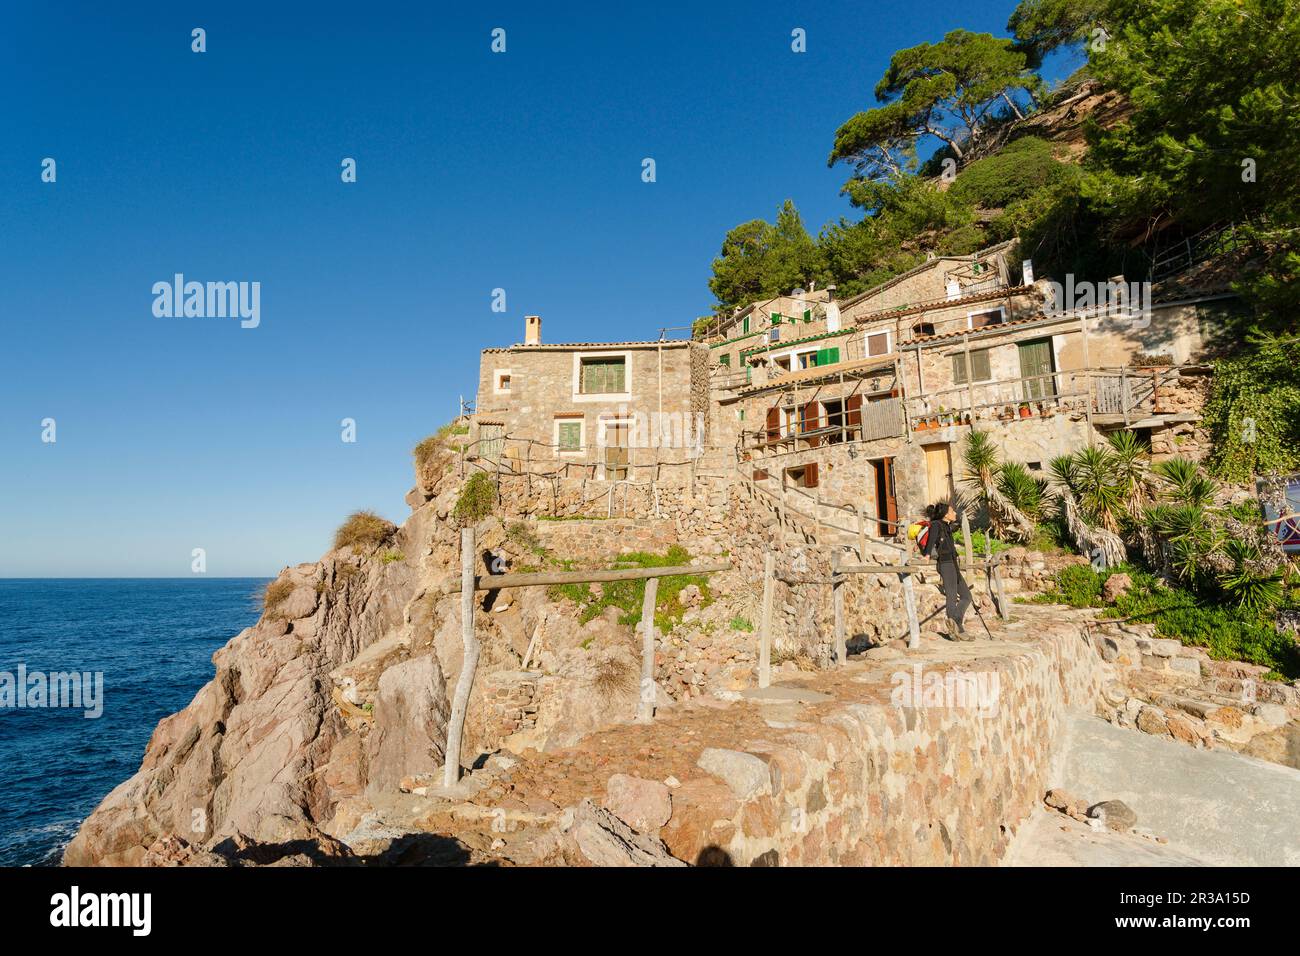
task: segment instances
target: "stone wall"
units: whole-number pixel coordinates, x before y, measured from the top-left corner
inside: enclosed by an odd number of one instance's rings
[[[883,702],[841,704],[817,717],[747,743],[744,750],[706,751],[699,764],[727,785],[714,786],[698,781],[672,792],[673,816],[659,833],[676,857],[690,861],[725,858],[736,865],[991,865],[999,862],[1019,824],[1025,820],[1044,792],[1064,708],[1091,708],[1107,669],[1078,625],[1041,635],[1038,646],[1007,648],[1002,654],[978,659],[980,671],[998,674],[996,713],[982,716],[960,708],[939,706],[899,707]],[[899,656],[900,671],[912,667]]]

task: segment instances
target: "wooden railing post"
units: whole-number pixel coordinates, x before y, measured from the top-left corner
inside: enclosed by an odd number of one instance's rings
[[[839,573],[839,568],[841,561],[841,554],[837,547],[831,554],[832,588],[832,599],[834,619],[834,638],[836,659],[839,665],[844,665],[847,661],[844,610],[844,596],[843,592],[844,576]]]
[[[857,515],[858,517],[857,529],[858,533],[858,543],[859,561],[863,563],[867,562],[866,539],[866,504],[864,501],[859,507]]]
[[[908,649],[918,649],[920,645],[920,639],[919,624],[914,587],[911,571],[900,573],[904,594],[909,630]]]
[[[649,578],[646,583],[642,612],[641,626],[642,632],[642,669],[637,717],[637,721],[648,722],[653,718],[656,698],[656,686],[654,678],[655,628],[654,617],[657,600],[658,578]]]
[[[775,555],[769,550],[764,557],[763,593],[760,625],[758,671],[758,687],[763,688],[770,686],[771,662],[771,628],[772,608],[775,579]]]
[[[475,533],[472,527],[461,530],[461,605],[463,660],[452,703],[448,725],[444,767],[444,786],[450,788],[458,782],[460,773],[460,753],[465,716],[478,662],[479,648],[474,631],[475,587],[474,565],[475,557]]]
[[[991,569],[992,581],[998,609],[999,617],[1006,622],[1011,619],[1010,609],[1007,603],[999,563],[994,563]]]
[[[964,541],[964,547],[966,562],[969,564],[973,563],[973,546],[968,515],[963,508],[961,520],[961,524]]]

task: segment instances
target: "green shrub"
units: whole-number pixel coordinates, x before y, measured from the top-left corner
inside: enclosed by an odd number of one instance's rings
[[[548,588],[548,596],[554,600],[567,599],[578,605],[580,622],[585,623],[600,615],[610,606],[620,609],[619,624],[636,625],[641,621],[646,579],[635,580],[606,582],[602,583],[601,596],[597,598],[589,584],[554,585]],[[656,601],[655,625],[665,632],[671,631],[680,621],[686,610],[677,598],[680,590],[691,584],[697,585],[701,592],[701,608],[713,600],[706,575],[681,574],[660,578]],[[648,568],[684,565],[691,561],[690,552],[675,544],[662,555],[645,552],[636,552],[619,556],[614,565],[620,567],[639,567]]]
[[[1300,647],[1290,636],[1279,631],[1267,617],[1233,606],[1209,603],[1185,588],[1161,586],[1151,572],[1128,566],[1097,573],[1088,565],[1073,565],[1057,573],[1055,590],[1038,595],[1034,600],[1038,603],[1063,603],[1077,608],[1106,606],[1101,594],[1106,578],[1121,571],[1130,575],[1134,585],[1103,612],[1103,617],[1126,618],[1154,624],[1158,636],[1178,640],[1185,645],[1205,648],[1213,659],[1243,661],[1271,668],[1268,678],[1292,680],[1300,676]]]
[[[404,560],[404,555],[399,551],[390,549],[383,552],[380,556],[381,561],[384,565]]]
[[[970,164],[955,179],[950,190],[954,198],[987,209],[1003,208],[1018,200],[1024,200],[1064,180],[1071,175],[1070,167],[1054,158],[1050,142],[1034,137],[1022,137],[1009,144],[993,155]]]
[[[335,533],[333,544],[334,549],[351,548],[355,550],[362,549],[374,549],[388,540],[396,530],[396,526],[372,511],[362,510],[351,514]]]
[[[456,521],[463,525],[472,524],[488,516],[493,512],[496,502],[496,489],[490,477],[485,472],[476,472],[465,482],[452,513]]]
[[[749,619],[742,616],[735,616],[730,622],[731,629],[735,631],[750,632],[754,631],[754,625]]]

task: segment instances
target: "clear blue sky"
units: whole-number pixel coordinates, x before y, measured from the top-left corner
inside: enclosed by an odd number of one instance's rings
[[[0,576],[189,576],[192,548],[206,548],[209,575],[263,575],[322,554],[338,521],[355,508],[373,508],[398,523],[406,517],[412,445],[447,419],[476,388],[478,349],[520,340],[523,313],[541,313],[549,341],[648,338],[709,311],[708,272],[726,229],[794,199],[811,230],[851,209],[837,192],[848,171],[824,165],[837,125],[865,106],[892,52],[960,26],[1002,34],[1012,1],[905,4],[745,2],[602,5],[484,4],[305,4],[295,13],[271,3],[8,4],[0,17],[0,87],[8,92],[0,154],[0,270],[3,340],[0,350]],[[151,286],[180,272],[192,279],[260,281],[261,327],[242,330],[234,319],[155,318]],[[342,158],[357,159],[358,183],[340,182]],[[207,53],[191,53],[191,28],[207,29]],[[792,28],[807,30],[808,53],[790,52]],[[507,53],[489,51],[492,28],[507,30]],[[57,183],[41,183],[42,158],[57,160]],[[342,418],[357,420],[357,443],[340,441]],[[657,183],[641,182],[642,158],[656,159]],[[42,419],[57,420],[57,443],[41,442]],[[489,310],[494,287],[507,291],[505,315]]]

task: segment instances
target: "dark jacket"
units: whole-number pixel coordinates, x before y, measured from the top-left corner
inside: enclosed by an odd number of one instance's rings
[[[957,563],[958,559],[958,554],[953,534],[953,526],[942,520],[934,520],[930,522],[928,538],[922,552],[925,556],[934,556],[935,560],[940,563],[946,562]]]

